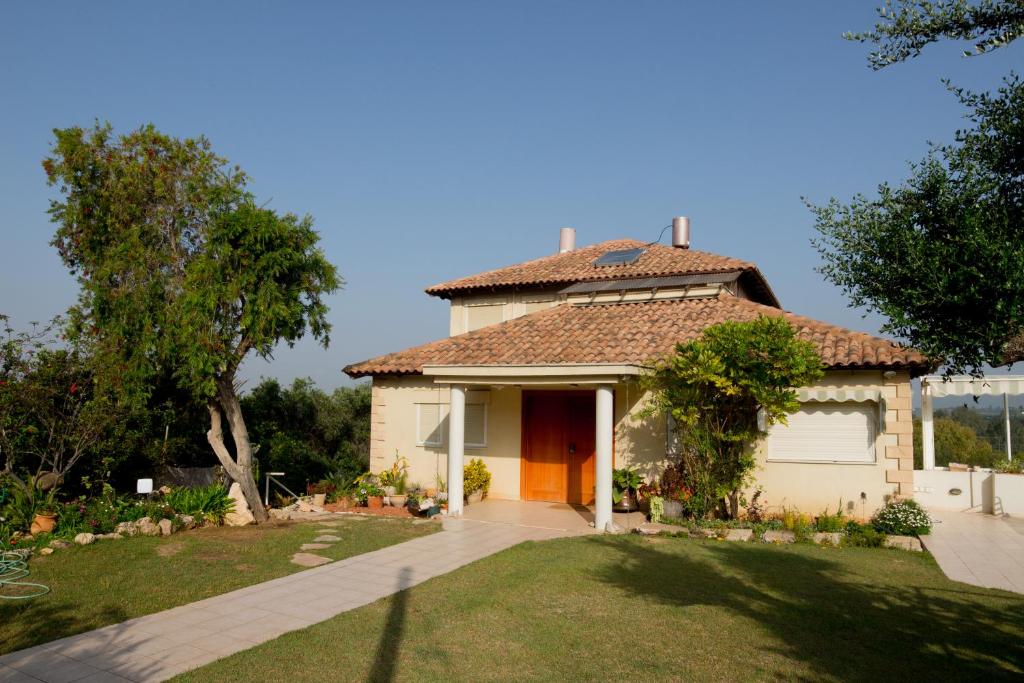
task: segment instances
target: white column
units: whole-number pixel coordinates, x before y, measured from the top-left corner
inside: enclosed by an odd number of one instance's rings
[[[448,499],[448,514],[457,516],[462,514],[464,498],[463,487],[465,416],[465,387],[452,385],[450,392],[449,429],[448,442],[448,475],[447,479]]]
[[[931,470],[935,469],[934,434],[933,427],[933,410],[930,386],[927,381],[921,380],[921,387],[922,434],[922,457],[924,470]]]
[[[614,418],[613,402],[613,389],[611,385],[600,385],[596,391],[596,461],[595,484],[595,529],[607,531],[612,524],[612,461]]]
[[[1008,461],[1012,459],[1011,428],[1011,424],[1009,402],[1008,393],[1004,393],[1003,396],[1004,418],[1005,422],[1006,453]]]

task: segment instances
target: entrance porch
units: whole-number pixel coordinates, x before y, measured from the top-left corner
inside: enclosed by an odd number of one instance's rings
[[[556,517],[563,519],[556,528],[570,528],[609,530],[614,528],[612,478],[614,463],[616,388],[636,379],[640,369],[633,366],[602,366],[504,367],[424,366],[423,374],[449,390],[446,472],[450,515],[459,516],[465,513],[463,470],[466,460],[466,415],[467,393],[483,388],[499,392],[511,387],[519,398],[519,500],[539,505],[519,507],[493,505],[480,513],[490,515],[504,511],[530,519],[545,511],[542,527]]]
[[[594,527],[594,506],[572,505],[564,503],[554,503],[535,501],[519,501],[492,499],[487,499],[479,503],[465,506],[462,517],[467,520],[565,532],[575,535],[598,533],[602,531]],[[645,515],[639,512],[631,513],[612,513],[612,521],[618,528],[628,531],[638,527],[645,522]]]

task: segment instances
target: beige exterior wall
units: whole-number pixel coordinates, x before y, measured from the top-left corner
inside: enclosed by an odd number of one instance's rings
[[[875,444],[875,462],[870,464],[840,464],[779,462],[768,460],[766,440],[757,446],[757,468],[755,472],[755,487],[760,486],[764,491],[761,502],[767,503],[769,511],[777,512],[786,507],[815,515],[827,509],[834,512],[841,498],[845,511],[858,517],[869,516],[894,496],[911,496],[913,488],[913,454],[909,375],[905,372],[896,373],[893,378],[886,378],[882,372],[862,371],[831,371],[816,386],[833,387],[856,387],[880,390],[886,402],[885,426],[878,431]]]
[[[450,337],[488,325],[513,319],[551,307],[563,302],[564,298],[557,295],[558,289],[522,291],[513,290],[495,294],[484,294],[460,297],[455,297],[451,300],[450,313]]]
[[[833,387],[860,387],[880,390],[886,400],[885,428],[877,435],[874,464],[838,464],[773,462],[767,459],[764,442],[757,448],[756,484],[764,489],[763,498],[775,512],[786,506],[811,514],[834,509],[841,497],[845,506],[852,501],[854,515],[869,515],[894,495],[910,496],[913,489],[912,441],[909,375],[903,372],[888,380],[879,371],[829,372],[819,385]],[[371,470],[377,472],[392,464],[396,451],[410,461],[410,482],[431,488],[437,477],[446,477],[447,446],[417,446],[416,403],[449,403],[449,390],[420,375],[401,378],[375,378],[372,389],[373,413],[371,425]],[[492,474],[490,497],[515,500],[520,498],[521,407],[522,389],[511,386],[483,390],[468,399],[487,402],[487,445],[482,448],[466,447],[465,459],[481,457]],[[636,384],[619,384],[615,391],[615,467],[635,465],[647,479],[657,476],[665,464],[666,425],[664,417],[638,418],[645,399]],[[554,385],[551,389],[581,388]]]

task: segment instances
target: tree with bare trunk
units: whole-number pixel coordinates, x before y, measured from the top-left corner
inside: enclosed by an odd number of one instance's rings
[[[258,204],[246,187],[248,176],[213,153],[206,138],[175,139],[146,126],[123,136],[114,136],[109,125],[97,125],[91,129],[71,128],[56,131],[52,153],[42,162],[51,185],[58,187],[60,198],[51,202],[50,215],[58,227],[53,243],[81,286],[79,302],[71,311],[71,338],[87,339],[94,353],[97,382],[124,402],[141,402],[151,393],[154,378],[168,372],[206,406],[210,417],[209,444],[230,477],[239,484],[258,522],[267,519],[253,474],[253,453],[239,399],[237,370],[250,352],[267,359],[279,342],[293,343],[308,332],[326,346],[329,334],[324,297],[340,287],[340,277],[318,247],[319,237],[310,218],[276,212]]]

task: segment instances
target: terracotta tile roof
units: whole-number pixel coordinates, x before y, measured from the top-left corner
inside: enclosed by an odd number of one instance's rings
[[[676,343],[696,338],[707,326],[727,320],[751,320],[760,315],[782,315],[796,327],[799,337],[815,344],[825,366],[832,368],[907,368],[916,374],[927,371],[928,360],[917,351],[884,339],[842,328],[726,294],[716,297],[634,303],[579,306],[566,304],[512,320],[348,366],[344,371],[353,377],[382,374],[419,374],[425,365],[544,365],[601,363],[643,364],[671,352]]]
[[[498,269],[434,285],[425,290],[428,294],[445,297],[474,290],[515,286],[539,286],[603,280],[706,273],[744,272],[749,275],[754,289],[761,291],[763,301],[772,305],[778,303],[763,276],[753,263],[697,250],[675,248],[660,244],[648,245],[637,240],[622,239],[608,241]],[[605,252],[644,247],[645,251],[634,264],[596,267],[593,262]]]

